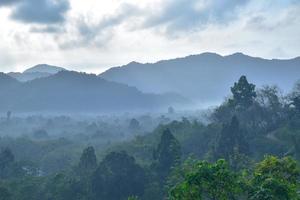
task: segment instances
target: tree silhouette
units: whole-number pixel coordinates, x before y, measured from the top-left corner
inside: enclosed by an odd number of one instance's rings
[[[97,165],[97,159],[96,157],[94,148],[91,146],[83,150],[83,152],[80,159],[79,165],[79,169],[80,173],[85,174],[91,172],[92,172],[96,169]]]
[[[115,200],[126,199],[131,196],[141,196],[143,193],[146,180],[145,172],[140,166],[135,163],[135,159],[127,154],[126,152],[112,152],[106,156],[99,166],[95,172],[92,177],[92,190],[94,194],[94,199]]]
[[[293,104],[297,113],[300,114],[300,95],[295,97],[293,99],[292,105]]]
[[[236,116],[234,116],[229,124],[225,124],[222,129],[219,139],[218,139],[215,151],[215,157],[218,158],[224,158],[229,161],[231,156],[237,151],[239,153],[244,154],[248,154],[249,152],[249,148],[248,144],[245,139],[243,133],[244,132],[240,129],[239,122]]]
[[[129,129],[133,131],[139,130],[140,128],[140,124],[138,120],[134,118],[132,119],[131,120],[129,125]]]
[[[157,148],[154,152],[154,158],[157,162],[157,171],[159,175],[162,180],[166,178],[169,174],[172,167],[176,166],[180,161],[181,153],[181,148],[179,143],[175,137],[174,137],[169,129],[166,129],[163,133],[161,137],[161,140]]]
[[[234,83],[234,86],[230,88],[233,95],[233,100],[232,98],[231,103],[235,106],[240,106],[246,108],[247,108],[252,105],[255,97],[256,97],[255,86],[255,85],[248,82],[246,76],[241,76],[238,82]]]

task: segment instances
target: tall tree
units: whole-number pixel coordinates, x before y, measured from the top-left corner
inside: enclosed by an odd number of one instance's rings
[[[129,129],[132,131],[136,131],[140,129],[140,124],[138,120],[134,118],[132,119],[131,120],[129,125]]]
[[[12,165],[14,162],[14,156],[10,149],[8,148],[4,148],[0,153],[0,178],[5,178],[14,170],[10,169]]]
[[[174,137],[169,129],[166,129],[163,133],[161,137],[161,140],[157,148],[154,152],[154,158],[157,162],[156,164],[157,171],[161,179],[163,180],[168,176],[170,172],[172,167],[176,166],[180,161],[181,153],[181,148],[179,143],[177,139]]]
[[[293,98],[293,102],[292,103],[295,108],[296,112],[300,115],[300,95],[298,96],[297,96]]]
[[[241,154],[248,154],[249,152],[249,147],[247,141],[246,141],[242,130],[240,129],[239,122],[236,116],[234,116],[229,124],[224,124],[220,136],[216,144],[215,153],[215,157],[218,158],[224,158],[229,161],[231,157],[235,153],[237,152]]]
[[[79,172],[83,174],[91,173],[96,169],[97,165],[97,159],[96,157],[94,148],[91,146],[83,150],[83,152],[80,159],[79,166]]]
[[[233,95],[233,99],[230,102],[235,106],[240,106],[244,108],[247,108],[252,105],[256,96],[255,87],[255,85],[248,82],[246,76],[241,76],[238,82],[234,83],[234,86],[230,88]]]
[[[106,156],[99,166],[95,172],[92,177],[92,190],[94,194],[94,199],[117,200],[121,200],[126,199],[131,196],[143,196],[146,179],[145,173],[143,169],[139,165],[135,163],[135,159],[127,154],[126,152],[112,152]]]

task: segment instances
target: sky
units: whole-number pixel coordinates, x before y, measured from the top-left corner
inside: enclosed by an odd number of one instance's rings
[[[300,0],[162,0],[10,0],[0,0],[0,71],[4,72],[15,71],[22,71],[37,64],[44,63],[64,67],[71,70],[100,73],[111,67],[123,65],[133,61],[145,63],[207,52],[215,52],[225,56],[239,51],[252,56],[287,59],[300,56]]]

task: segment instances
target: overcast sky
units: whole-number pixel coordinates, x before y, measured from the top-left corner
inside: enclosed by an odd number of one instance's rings
[[[288,58],[300,56],[300,0],[163,0],[0,0],[0,71],[21,71],[36,64],[45,63],[64,67],[75,70],[97,73],[101,72],[110,67],[126,64],[131,61],[150,62],[205,52],[214,52],[224,55],[240,52],[254,56],[269,58]]]

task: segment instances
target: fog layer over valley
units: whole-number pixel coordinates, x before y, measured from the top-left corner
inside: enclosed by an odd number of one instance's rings
[[[224,56],[212,53],[204,53],[181,58],[161,61],[151,64],[144,64],[133,62],[121,67],[114,67],[99,75],[87,74],[68,70],[64,68],[44,64],[35,66],[20,73],[0,74],[0,96],[2,100],[0,111],[5,112],[9,110],[16,112],[55,112],[60,113],[73,112],[78,113],[83,112],[87,113],[110,112],[157,112],[166,110],[170,106],[175,106],[179,109],[205,109],[209,106],[215,106],[222,102],[228,93],[228,89],[232,83],[242,75],[246,75],[248,79],[254,82],[260,87],[264,85],[277,85],[284,93],[288,93],[299,78],[300,70],[300,57],[287,60],[274,59],[270,60],[248,56],[240,53]]]
[[[238,54],[223,57],[216,54],[205,53],[200,55],[149,64],[131,63],[125,66],[111,69],[99,75],[83,73],[47,65],[38,65],[21,73],[0,73],[0,200],[160,200],[164,199],[177,200],[298,200],[300,188],[300,103],[299,58],[288,60],[266,60]]]

